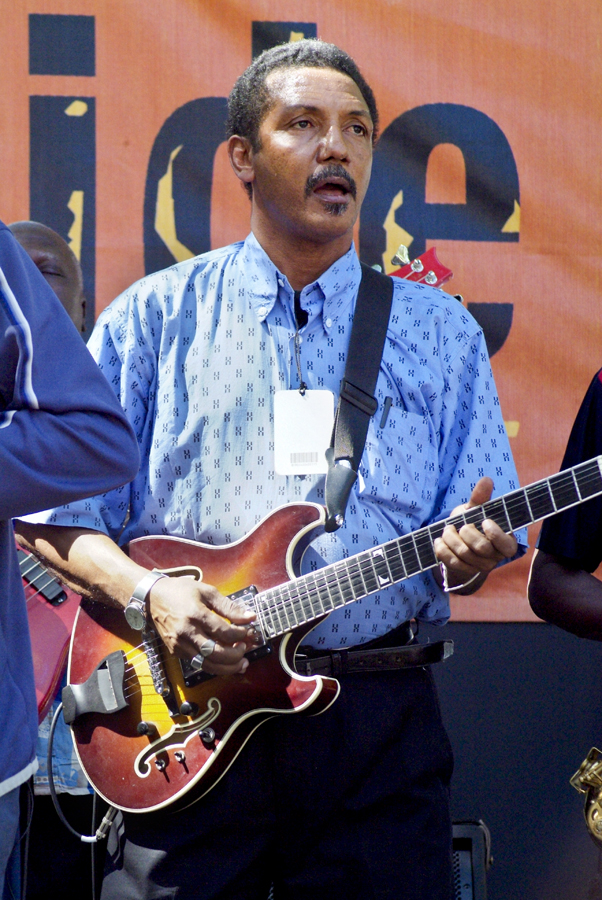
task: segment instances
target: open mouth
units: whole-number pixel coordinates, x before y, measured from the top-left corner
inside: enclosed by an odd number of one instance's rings
[[[339,202],[346,201],[351,195],[348,185],[342,182],[335,180],[329,180],[319,184],[312,192],[327,202]]]
[[[306,196],[314,194],[327,203],[344,204],[356,196],[356,187],[354,179],[350,176],[342,166],[329,166],[309,178],[306,187]]]

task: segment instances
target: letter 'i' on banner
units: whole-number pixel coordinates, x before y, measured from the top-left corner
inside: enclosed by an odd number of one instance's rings
[[[52,228],[64,237],[81,263],[87,304],[86,336],[90,333],[94,320],[95,274],[95,179],[96,159],[95,136],[95,98],[87,96],[38,96],[30,96],[30,218]],[[31,14],[29,18],[29,73],[40,75],[95,76],[95,24],[93,16]]]
[[[211,198],[214,160],[217,149],[224,140],[227,115],[227,100],[223,97],[203,97],[192,100],[175,110],[163,124],[154,142],[149,161],[145,189],[143,230],[145,270],[148,274],[210,250]],[[280,22],[252,22],[252,57],[275,45],[318,36],[316,23]]]

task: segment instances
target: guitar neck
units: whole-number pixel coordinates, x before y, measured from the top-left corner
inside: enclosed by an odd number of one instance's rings
[[[504,532],[509,533],[577,505],[602,493],[602,455],[571,468],[470,509],[463,513],[435,523],[277,587],[262,592],[255,597],[258,620],[267,639],[285,634],[326,614],[438,565],[433,544],[448,524],[459,528],[465,524],[479,525],[486,519],[493,520]]]

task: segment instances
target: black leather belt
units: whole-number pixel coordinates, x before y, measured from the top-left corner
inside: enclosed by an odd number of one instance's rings
[[[409,621],[389,634],[366,645],[361,649],[342,649],[327,651],[318,656],[319,651],[302,646],[295,656],[295,666],[298,673],[304,676],[320,675],[337,677],[346,674],[383,671],[426,666],[443,661],[452,655],[454,650],[453,640],[446,640],[433,643],[418,644]],[[399,646],[390,646],[393,642]]]

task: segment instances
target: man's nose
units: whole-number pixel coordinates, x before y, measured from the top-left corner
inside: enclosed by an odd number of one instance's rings
[[[331,125],[324,134],[320,142],[319,149],[319,158],[322,160],[331,158],[342,159],[346,159],[348,155],[348,150],[343,133],[340,127],[336,125]]]

